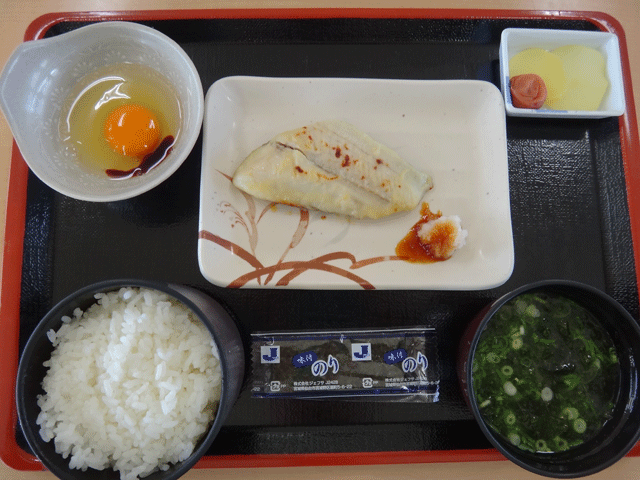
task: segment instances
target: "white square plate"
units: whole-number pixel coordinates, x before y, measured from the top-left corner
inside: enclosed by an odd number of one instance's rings
[[[625,100],[621,61],[618,38],[614,33],[591,31],[513,28],[509,28],[502,31],[499,56],[500,60],[501,83],[507,114],[511,116],[522,117],[557,118],[591,118],[596,119],[622,115],[625,111]],[[606,72],[609,85],[599,109],[594,111],[579,111],[553,110],[545,108],[537,109],[518,108],[513,106],[510,89],[509,60],[518,53],[529,48],[541,48],[549,51],[567,45],[582,45],[597,50],[604,55],[606,62]]]
[[[459,80],[441,81],[332,78],[290,78],[226,77],[214,83],[206,94],[205,107],[198,252],[200,270],[208,281],[224,287],[323,289],[402,289],[475,290],[500,286],[511,276],[514,262],[513,240],[510,211],[504,103],[498,89],[488,82]],[[420,218],[420,207],[378,220],[358,220],[342,216],[281,205],[271,206],[236,189],[230,180],[239,164],[255,149],[277,134],[316,121],[341,118],[390,147],[413,166],[432,175],[434,187],[423,199],[433,211],[441,210],[444,216],[459,215],[468,234],[467,244],[446,261],[419,265],[394,258],[396,245]]]

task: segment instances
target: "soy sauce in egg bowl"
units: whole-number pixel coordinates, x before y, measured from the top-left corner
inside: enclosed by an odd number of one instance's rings
[[[0,106],[4,112],[21,154],[31,171],[44,183],[57,192],[79,200],[102,202],[125,200],[146,192],[168,179],[188,158],[200,134],[204,111],[204,96],[199,73],[189,55],[176,41],[153,28],[133,22],[105,21],[84,26],[52,37],[25,42],[14,51],[8,64],[0,74]]]

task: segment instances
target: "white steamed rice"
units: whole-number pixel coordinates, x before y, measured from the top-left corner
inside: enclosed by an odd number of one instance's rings
[[[221,394],[221,375],[218,351],[208,330],[190,309],[166,294],[155,290],[134,288],[123,288],[118,291],[95,295],[97,302],[84,312],[77,308],[73,318],[63,317],[63,324],[57,332],[50,330],[47,334],[55,347],[51,359],[44,363],[49,369],[43,381],[44,395],[38,396],[40,435],[47,442],[53,439],[56,451],[69,460],[69,467],[83,470],[113,468],[120,472],[121,480],[133,480],[186,459],[207,430],[215,414]]]

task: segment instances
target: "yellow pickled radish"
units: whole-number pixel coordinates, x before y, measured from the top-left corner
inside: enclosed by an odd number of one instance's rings
[[[591,111],[599,109],[609,84],[606,75],[606,61],[604,56],[597,50],[580,45],[567,45],[556,49],[551,52],[561,59],[567,76],[568,88],[566,94],[558,101],[553,104],[553,108],[560,110],[576,110]]]
[[[540,76],[544,81],[547,88],[547,99],[546,104],[554,109],[553,104],[562,98],[567,90],[567,79],[564,67],[560,57],[550,52],[540,48],[530,48],[522,51],[511,58],[509,62],[509,74],[510,78],[524,74],[534,73]]]

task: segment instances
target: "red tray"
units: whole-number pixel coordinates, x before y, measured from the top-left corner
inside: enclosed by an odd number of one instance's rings
[[[136,21],[208,19],[342,19],[350,18],[383,19],[510,19],[525,22],[531,20],[582,20],[593,24],[597,29],[614,33],[619,37],[626,101],[626,113],[619,118],[620,143],[625,180],[637,284],[640,284],[640,248],[638,241],[640,229],[640,146],[625,35],[619,22],[606,14],[591,12],[561,12],[539,11],[394,9],[243,9],[239,10],[214,10],[60,13],[44,15],[31,23],[25,34],[25,40],[41,39],[51,27],[66,21],[81,21],[123,20]],[[0,459],[11,468],[22,470],[42,470],[42,465],[34,456],[20,447],[16,439],[17,418],[14,394],[19,352],[20,304],[29,171],[14,143],[11,160],[0,310],[0,325],[6,336],[5,346],[0,351]],[[196,468],[292,466],[419,463],[500,460],[505,458],[494,449],[466,449],[462,450],[414,450],[379,452],[286,453],[224,455],[209,455],[202,458]],[[629,456],[640,456],[640,443],[630,451]]]

